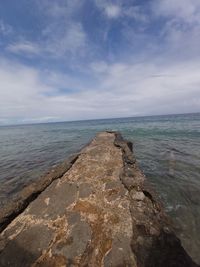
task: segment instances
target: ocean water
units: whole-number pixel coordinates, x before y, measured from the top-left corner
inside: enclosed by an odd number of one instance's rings
[[[62,161],[72,153],[77,151],[91,139],[98,132],[104,130],[116,130],[121,132],[124,137],[132,141],[134,145],[134,152],[141,168],[154,188],[155,188],[164,204],[166,211],[173,219],[176,229],[176,233],[181,239],[184,246],[196,261],[200,263],[200,257],[199,253],[200,249],[200,114],[189,114],[185,115],[154,116],[133,118],[113,119],[72,122],[55,123],[32,125],[10,126],[0,127],[0,208],[18,192],[25,186],[30,183],[54,165]]]

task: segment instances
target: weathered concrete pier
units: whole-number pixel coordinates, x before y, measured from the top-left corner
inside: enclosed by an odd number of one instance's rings
[[[120,134],[112,132],[102,132],[95,137],[90,144],[79,153],[33,184],[22,191],[15,203],[10,204],[0,212],[0,227],[1,231],[0,244],[0,267],[10,266],[14,267],[39,266],[53,267],[76,266],[89,266],[94,267],[103,266],[164,267],[177,266],[184,267],[197,266],[187,254],[173,231],[172,226],[152,191],[149,187],[144,176],[138,167],[132,152],[132,144],[122,139]]]

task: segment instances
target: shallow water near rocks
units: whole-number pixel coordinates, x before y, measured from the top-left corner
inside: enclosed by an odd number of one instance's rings
[[[167,213],[172,217],[175,224],[177,234],[181,239],[186,249],[195,260],[200,263],[200,257],[199,253],[200,245],[200,141],[200,114],[188,114],[184,115],[156,116],[132,118],[98,120],[73,122],[53,123],[32,125],[10,126],[0,127],[0,205],[2,206],[26,185],[35,180],[42,174],[54,165],[56,165],[72,153],[77,151],[91,139],[97,132],[105,130],[116,130],[121,132],[124,137],[132,141],[134,145],[134,152],[141,168],[148,178],[148,179],[159,194],[165,206]]]

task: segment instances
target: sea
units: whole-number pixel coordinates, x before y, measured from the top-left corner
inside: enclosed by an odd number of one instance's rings
[[[94,120],[69,122],[51,123],[0,127],[0,208],[4,206],[10,200],[24,187],[37,179],[48,170],[61,162],[74,152],[78,151],[94,137],[96,133],[105,130],[111,130],[120,131],[125,138],[133,142],[134,152],[139,165],[149,181],[158,194],[164,206],[166,211],[172,219],[174,223],[176,233],[181,240],[184,247],[197,263],[200,263],[200,149],[200,113],[193,114],[167,115]]]

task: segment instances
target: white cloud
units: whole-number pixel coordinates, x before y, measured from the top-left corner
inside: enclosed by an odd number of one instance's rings
[[[34,43],[32,43],[28,41],[18,41],[20,42],[13,43],[8,45],[6,49],[11,52],[14,53],[18,54],[35,55],[39,54],[41,52],[40,49],[39,45],[38,45]]]
[[[38,1],[38,6],[41,13],[47,20],[46,26],[42,30],[42,39],[44,40],[42,44],[42,50],[50,56],[55,58],[59,57],[67,56],[69,61],[71,57],[80,56],[84,55],[86,49],[87,39],[87,35],[80,21],[74,18],[79,11],[82,5],[82,2],[78,0],[66,0],[64,1],[46,0],[43,1]]]
[[[167,17],[171,17],[180,19],[188,23],[200,23],[200,1],[198,0],[175,0],[177,1],[171,0],[154,0],[153,5],[153,10],[155,14]]]
[[[128,7],[124,7],[123,9],[123,13],[125,17],[126,16],[136,20],[136,21],[147,23],[149,19],[147,14],[144,13],[141,7],[137,6],[132,6]]]
[[[116,5],[110,4],[111,5],[106,5],[104,8],[104,10],[106,14],[109,18],[116,18],[120,16],[121,11],[120,7]]]
[[[82,24],[78,20],[74,18],[75,13],[78,11],[82,4],[79,0],[72,0],[74,1],[66,0],[62,1],[48,0],[41,1],[37,1],[37,4],[39,15],[43,17],[44,23],[39,32],[38,41],[31,41],[27,38],[25,34],[20,36],[16,35],[16,33],[12,31],[13,35],[11,39],[16,40],[9,43],[9,40],[5,49],[9,52],[15,54],[21,55],[29,57],[39,56],[43,58],[43,59],[49,57],[54,59],[59,58],[67,57],[68,61],[76,56],[84,56],[87,49],[86,45],[88,41],[86,33],[83,28]],[[12,28],[5,24],[0,19],[0,33],[4,33],[11,32]]]
[[[7,35],[8,35],[12,33],[13,33],[13,29],[10,25],[6,24],[3,20],[0,20],[0,34]]]
[[[43,57],[48,56],[55,58],[56,57],[62,57],[68,55],[72,56],[75,55],[80,55],[84,54],[86,47],[87,37],[80,23],[67,23],[65,28],[59,34],[54,34],[54,29],[49,26],[48,29],[46,27],[46,40],[39,43],[35,43],[28,41],[24,40],[15,42],[10,44],[6,47],[6,50],[12,53],[27,56],[36,56],[38,55]]]
[[[170,0],[154,0],[152,6],[153,14],[166,20],[165,23],[160,32],[164,44],[167,50],[168,56],[171,52],[171,56],[176,58],[181,57],[187,58],[196,57],[194,58],[200,57],[199,47],[200,39],[200,1],[196,0],[178,0],[174,1]]]
[[[100,62],[94,62],[90,64],[90,65],[91,70],[92,68],[93,74],[97,74],[104,73],[105,74],[108,69],[108,65],[107,63],[103,61],[98,61]]]
[[[0,65],[0,103],[1,123],[11,122],[13,118],[17,121],[26,122],[32,122],[70,120],[96,118],[121,117],[126,116],[190,112],[194,112],[199,110],[200,102],[200,62],[184,62],[171,65],[160,64],[156,61],[131,64],[119,63],[110,65],[103,62],[94,62],[91,66],[91,75],[96,78],[92,85],[88,86],[80,80],[76,78],[68,77],[64,74],[42,73],[32,68],[28,68],[18,64],[3,61]],[[68,93],[57,94],[58,87],[67,88],[76,88],[73,93]],[[46,77],[44,81],[43,76]]]
[[[80,23],[67,23],[65,29],[61,32],[54,35],[53,32],[53,28],[50,27],[49,31],[52,33],[48,35],[46,44],[43,44],[43,48],[45,53],[50,54],[50,56],[55,57],[62,57],[67,55],[70,56],[79,56],[84,55],[85,51],[87,48],[86,46],[87,42],[87,37]]]
[[[81,7],[82,7],[83,1],[77,0],[54,0],[47,0],[39,1],[41,0],[36,0],[38,5],[38,7],[42,12],[44,14],[51,17],[52,18],[57,19],[69,17],[75,13],[78,12]]]
[[[81,24],[79,23],[75,23],[71,24],[66,34],[61,41],[61,45],[63,49],[69,50],[76,53],[77,51],[78,50],[84,47],[86,43],[86,35],[83,29]]]
[[[115,3],[114,5],[111,1],[101,0],[94,0],[94,1],[96,5],[103,13],[104,14],[109,18],[111,19],[113,18],[117,18],[121,16],[121,7],[120,3]]]
[[[75,71],[72,75],[61,73],[52,70],[37,70],[9,60],[0,60],[0,124],[14,121],[29,122],[38,122],[96,118],[121,117],[125,116],[190,112],[199,111],[200,101],[200,58],[199,45],[200,41],[199,4],[193,0],[189,1],[183,0],[186,6],[182,6],[180,1],[154,0],[155,9],[152,20],[156,21],[160,16],[166,19],[164,26],[160,30],[160,39],[156,38],[163,45],[153,43],[153,33],[149,35],[144,32],[127,25],[122,27],[123,37],[127,35],[127,40],[134,48],[142,44],[143,49],[139,49],[132,55],[127,48],[126,60],[122,58],[111,64],[103,60],[95,61],[95,58],[101,58],[101,55],[93,55],[93,61],[83,67],[83,63],[80,58],[93,48],[81,23],[74,15],[77,11],[80,1],[52,1],[42,1],[42,7],[46,2],[45,19],[50,17],[46,22],[47,27],[42,30],[42,37],[39,43],[32,43],[24,38],[7,46],[7,51],[17,54],[32,56],[36,55],[44,58],[45,64],[49,62],[47,57],[59,59],[62,65],[66,65]],[[109,20],[107,24],[111,27],[114,19],[120,19],[123,23],[125,16],[141,22],[142,27],[151,18],[138,7],[134,6],[129,8],[120,1],[104,1],[94,0],[101,11]],[[151,45],[156,52],[153,57],[148,49],[144,49],[145,44]],[[70,61],[72,56],[77,60],[75,67]],[[162,55],[158,55],[160,47],[164,51]],[[0,23],[0,30],[6,32]],[[135,58],[139,52],[143,54]],[[55,67],[51,64],[51,69]],[[179,58],[180,54],[184,56]]]
[[[147,14],[144,13],[141,7],[134,5],[136,4],[125,6],[123,1],[115,1],[113,4],[113,1],[99,0],[94,0],[96,4],[97,7],[110,19],[114,19],[126,17],[129,17],[138,21],[143,22],[147,22],[148,18]]]
[[[116,64],[112,65],[107,69],[103,78],[102,79],[101,88],[102,102],[104,98],[104,105],[112,107],[109,112],[113,112],[112,116],[119,116],[122,109],[123,111],[121,115],[130,116],[136,114],[161,114],[199,111],[200,95],[200,74],[199,72],[200,62],[188,62],[170,65],[161,65],[157,62],[147,63],[135,64]],[[108,98],[108,91],[110,95]],[[115,107],[112,106],[116,103]]]

